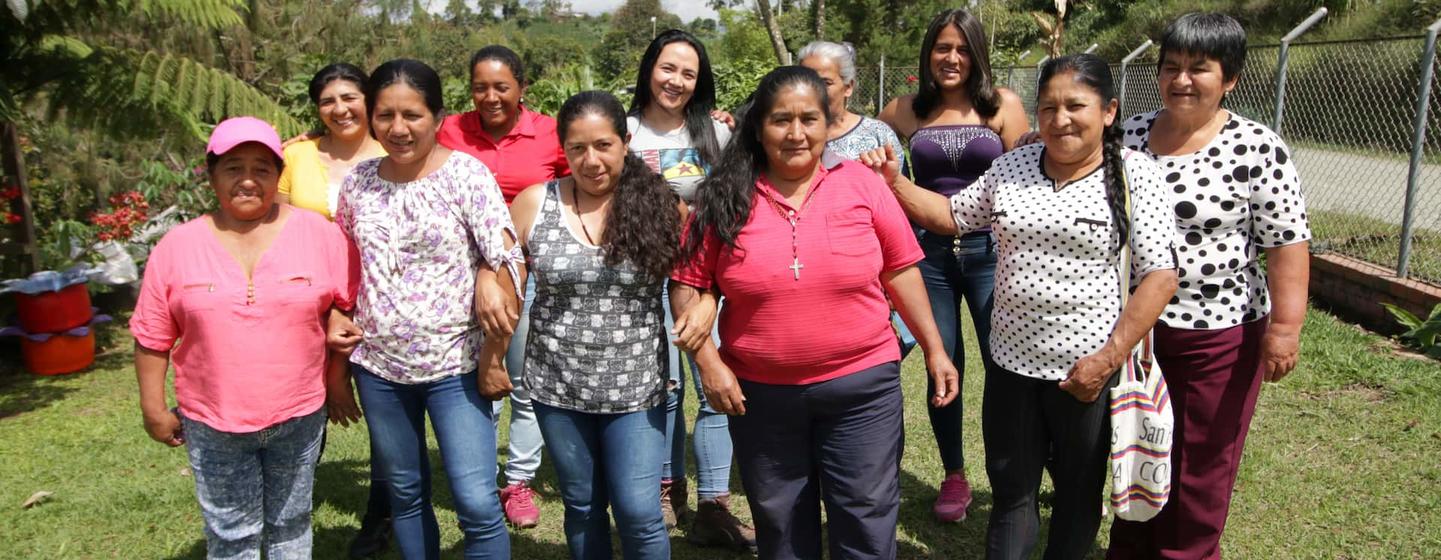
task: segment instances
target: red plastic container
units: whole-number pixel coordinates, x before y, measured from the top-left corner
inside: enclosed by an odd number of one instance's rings
[[[32,295],[16,292],[16,297],[19,325],[26,331],[32,333],[59,333],[89,323],[92,317],[91,299],[86,284],[80,283],[55,291]]]
[[[53,336],[42,342],[36,342],[21,336],[22,360],[27,370],[37,375],[60,375],[78,372],[87,368],[95,361],[95,345],[94,330],[90,329],[84,336],[75,336],[62,334]]]

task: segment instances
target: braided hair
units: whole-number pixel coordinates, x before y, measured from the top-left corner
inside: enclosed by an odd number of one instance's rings
[[[1130,221],[1126,208],[1127,186],[1122,149],[1122,132],[1119,115],[1111,125],[1105,128],[1103,134],[1103,176],[1108,206],[1118,237],[1117,251],[1127,243],[1130,235]],[[1091,54],[1080,54],[1060,57],[1047,62],[1040,70],[1038,98],[1049,85],[1052,79],[1064,75],[1069,75],[1071,79],[1090,88],[1098,94],[1104,105],[1116,99],[1114,84],[1111,71],[1107,63],[1099,57]]]

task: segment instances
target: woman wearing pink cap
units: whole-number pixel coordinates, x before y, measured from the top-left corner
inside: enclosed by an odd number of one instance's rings
[[[207,170],[220,210],[181,225],[168,232],[151,253],[130,326],[136,340],[135,361],[145,427],[151,438],[170,446],[186,445],[202,512],[209,558],[258,557],[263,544],[268,559],[310,558],[313,475],[327,413],[326,368],[332,358],[325,345],[326,320],[333,309],[350,309],[355,289],[348,272],[349,247],[339,229],[319,214],[298,211],[275,200],[283,162],[279,138],[273,127],[258,119],[240,116],[218,124],[207,146]],[[350,420],[358,414],[349,390],[337,393],[329,413]],[[166,408],[166,369],[174,361],[177,408]]]

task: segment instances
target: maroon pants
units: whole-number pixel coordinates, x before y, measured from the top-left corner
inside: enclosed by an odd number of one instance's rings
[[[1137,559],[1220,559],[1219,541],[1223,532],[1246,437],[1262,382],[1261,341],[1268,324],[1267,317],[1223,330],[1190,330],[1170,328],[1159,324],[1155,327],[1155,351],[1169,388],[1175,421],[1172,460],[1173,477],[1169,502],[1153,520],[1141,523],[1117,519],[1113,522],[1108,558],[1114,560]]]

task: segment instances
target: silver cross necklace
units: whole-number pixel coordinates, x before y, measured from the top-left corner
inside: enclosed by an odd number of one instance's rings
[[[799,274],[804,265],[799,262],[798,253],[798,223],[803,212],[810,202],[812,193],[808,191],[803,199],[800,210],[787,210],[782,208],[768,189],[764,192],[767,200],[775,211],[790,224],[792,231],[793,262],[788,268],[792,271],[795,282],[799,280]]]

